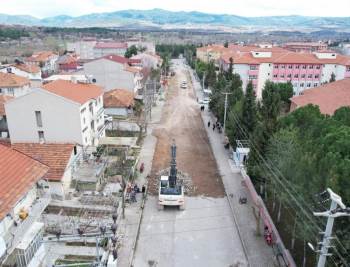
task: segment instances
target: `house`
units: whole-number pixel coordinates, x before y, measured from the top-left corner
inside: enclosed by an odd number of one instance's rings
[[[85,60],[90,59],[94,59],[94,48],[97,42],[96,43],[96,39],[92,38],[84,38],[84,39],[74,42],[68,42],[67,45],[67,51],[75,52],[79,57],[80,59]]]
[[[61,80],[57,80],[44,85],[40,88],[33,89],[32,92],[25,95],[11,100],[5,103],[5,108],[10,136],[12,143],[21,143],[25,142],[34,143],[71,143],[78,144],[82,146],[96,146],[100,137],[105,135],[104,111],[103,106],[103,92],[102,88],[93,84],[87,84]]]
[[[30,83],[29,79],[10,73],[4,73],[0,72],[0,95],[6,95],[10,96],[17,97],[24,95],[30,92]]]
[[[328,49],[328,45],[326,43],[320,42],[288,42],[290,43],[286,43],[282,46],[286,49],[295,52],[307,52],[311,53],[311,52],[327,50]]]
[[[75,56],[68,54],[67,54],[60,56],[57,60],[58,70],[64,72],[72,72],[77,70],[78,68],[78,60]]]
[[[124,89],[115,89],[104,93],[104,104],[105,112],[107,115],[114,116],[121,116],[126,117],[133,112],[134,100],[134,93]]]
[[[12,73],[22,77],[24,77],[30,80],[32,85],[40,83],[42,79],[41,74],[41,70],[38,66],[25,64],[23,63],[15,63],[17,64],[6,65],[2,67],[0,67],[0,72],[7,73]]]
[[[0,138],[9,138],[9,133],[8,128],[6,115],[5,110],[5,103],[13,98],[12,96],[2,95],[0,95]]]
[[[57,62],[59,56],[55,53],[51,51],[41,51],[33,54],[32,56],[25,59],[25,62],[30,65],[34,65],[40,67],[43,76],[46,77],[52,74],[57,71],[56,60]]]
[[[7,146],[0,145],[0,155],[1,155],[0,168],[0,266],[39,266],[42,262],[45,252],[43,241],[43,224],[36,221],[47,206],[49,202],[48,194],[43,186],[46,182],[42,180],[49,170],[47,166],[32,158]]]
[[[94,57],[95,58],[103,57],[109,55],[115,55],[124,56],[125,53],[128,47],[128,45],[127,43],[119,42],[97,42],[94,47],[93,49]]]
[[[350,78],[345,79],[325,84],[318,87],[307,90],[304,91],[302,95],[291,97],[291,106],[290,110],[293,111],[298,108],[311,104],[319,106],[321,113],[329,115],[333,115],[336,110],[340,108],[345,106],[350,107]]]
[[[257,98],[261,98],[264,85],[267,80],[279,83],[291,82],[293,86],[295,95],[301,94],[304,90],[319,86],[321,84],[329,81],[333,74],[336,80],[340,80],[350,76],[350,57],[338,54],[331,51],[320,51],[312,53],[298,53],[289,51],[279,47],[270,47],[266,48],[243,46],[229,46],[230,52],[223,53],[217,61],[220,68],[226,72],[229,68],[231,60],[233,64],[233,72],[239,74],[243,83],[244,90],[249,81],[252,81]]]
[[[53,81],[62,80],[70,81],[74,82],[85,83],[89,83],[93,82],[93,79],[91,75],[89,78],[89,76],[82,74],[78,74],[72,73],[70,74],[60,74],[52,75],[44,79],[43,82],[45,84]]]
[[[85,75],[92,76],[97,85],[103,87],[105,91],[108,91],[117,88],[123,88],[135,93],[140,85],[138,83],[141,78],[140,68],[133,67],[133,65],[142,63],[140,59],[129,59],[121,56],[115,55],[110,55],[104,57],[93,60],[84,64],[84,71],[83,71]]]
[[[141,60],[141,63],[142,67],[150,68],[154,69],[158,69],[162,65],[162,61],[161,57],[155,54],[144,52],[146,53],[137,54],[130,58],[133,59]]]
[[[64,199],[70,188],[72,179],[72,175],[76,167],[77,169],[76,163],[80,158],[82,151],[81,147],[74,144],[64,143],[49,143],[45,144],[35,143],[13,143],[12,148],[34,159],[35,159],[49,167],[49,171],[45,174],[44,179],[48,181],[51,195],[52,198],[59,199]]]
[[[208,63],[209,62],[212,60],[216,61],[225,53],[230,52],[230,49],[227,48],[222,45],[207,45],[209,46],[200,47],[196,49],[196,53],[197,57],[200,61]]]

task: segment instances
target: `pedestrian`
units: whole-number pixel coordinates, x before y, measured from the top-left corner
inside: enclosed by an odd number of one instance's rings
[[[213,131],[215,131],[215,124],[213,124]]]
[[[209,128],[211,123],[210,122],[209,120],[208,122],[208,128]]]

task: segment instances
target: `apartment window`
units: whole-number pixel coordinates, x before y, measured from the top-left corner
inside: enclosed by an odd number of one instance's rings
[[[282,74],[281,73],[280,78],[284,78],[284,74]]]
[[[295,73],[294,78],[298,78],[298,74],[296,74]]]
[[[313,69],[315,67],[313,65],[309,65],[309,69]]]
[[[319,75],[315,75],[314,78],[318,79],[319,77]]]
[[[292,74],[288,74],[287,77],[290,78],[292,77]]]
[[[250,68],[250,70],[257,70],[257,66],[253,65],[251,65]]]
[[[45,140],[44,131],[38,131],[38,134],[39,142],[44,142]]]
[[[272,77],[277,78],[279,76],[276,74]]]
[[[318,83],[314,83],[314,87],[317,87],[318,85]]]
[[[278,65],[274,65],[274,68],[277,69],[280,67]]]
[[[255,75],[249,75],[249,80],[253,80],[257,79],[257,76]]]
[[[303,65],[302,68],[305,69],[308,67],[305,65]]]
[[[311,83],[307,83],[307,87],[311,87]]]
[[[294,66],[290,65],[288,67],[289,69],[293,69],[291,68]]]
[[[312,74],[308,74],[308,78],[312,78]]]
[[[317,64],[316,69],[320,69],[320,65],[318,65]]]
[[[300,65],[296,65],[295,68],[298,69],[300,68]]]
[[[304,87],[304,83],[300,83],[300,87]]]
[[[82,130],[83,134],[88,128],[88,126],[87,126]]]
[[[93,115],[93,103],[90,103],[89,106],[89,110],[92,115]]]
[[[307,75],[303,74],[302,73],[301,78],[305,78],[306,76]]]
[[[8,94],[9,94],[13,96],[14,96],[14,88],[8,88]]]
[[[285,65],[281,65],[281,68],[284,69],[285,69]]]
[[[41,127],[43,126],[42,121],[41,111],[35,111],[35,114],[37,127]]]

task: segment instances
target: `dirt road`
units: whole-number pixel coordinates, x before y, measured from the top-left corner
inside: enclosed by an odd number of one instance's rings
[[[151,176],[151,180],[149,184],[150,191],[153,195],[157,193],[156,180],[156,173],[164,169],[169,167],[170,159],[170,147],[174,139],[177,146],[177,159],[178,169],[190,175],[195,189],[191,196],[201,195],[211,197],[220,197],[224,196],[224,188],[218,171],[216,162],[210,146],[209,142],[200,114],[200,107],[195,99],[192,84],[188,78],[187,73],[179,66],[176,76],[170,82],[169,90],[167,96],[167,102],[163,109],[163,113],[161,123],[153,133],[157,138],[157,144],[153,160]],[[185,78],[188,83],[188,89],[181,89],[180,84]]]

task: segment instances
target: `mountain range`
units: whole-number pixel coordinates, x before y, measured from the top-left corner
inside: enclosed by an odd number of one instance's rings
[[[40,19],[27,15],[14,15],[0,14],[0,24],[9,25],[43,26],[52,27],[129,27],[127,26],[140,27],[175,28],[201,28],[205,27],[216,28],[240,28],[244,29],[263,28],[306,29],[333,29],[337,30],[348,31],[350,27],[350,17],[314,17],[293,15],[289,16],[250,17],[244,17],[235,15],[202,13],[194,11],[190,12],[180,11],[176,12],[159,9],[154,9],[150,10],[125,10],[107,13],[94,13],[76,17],[62,15]]]

